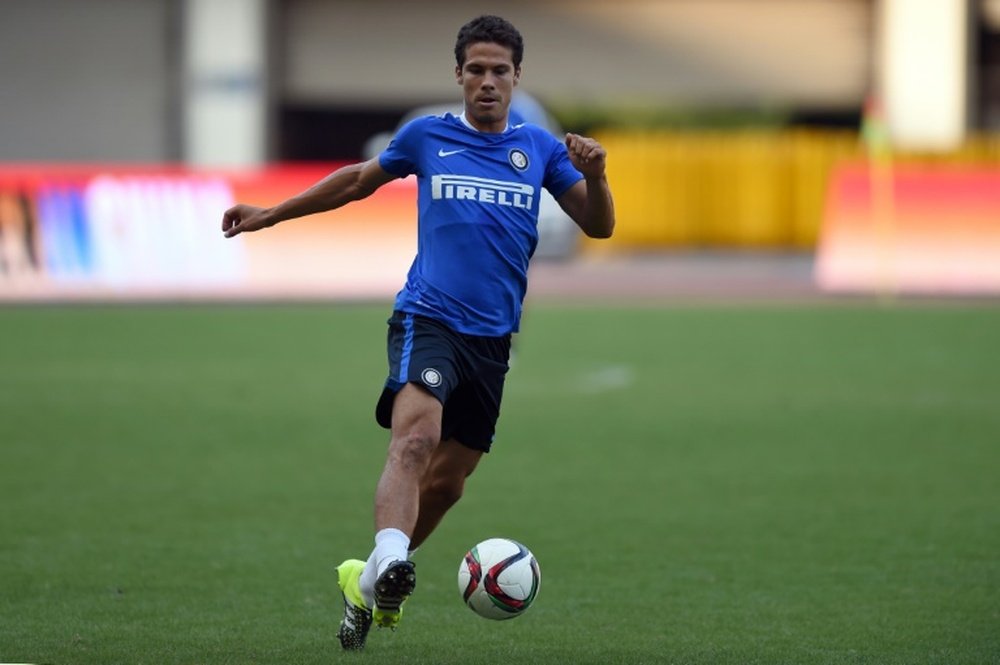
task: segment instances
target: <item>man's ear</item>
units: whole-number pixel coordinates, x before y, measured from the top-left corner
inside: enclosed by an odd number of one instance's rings
[[[462,85],[462,68],[456,65],[455,70],[455,75],[457,84]]]
[[[518,85],[520,76],[521,74],[521,68],[517,67],[514,72],[513,81],[513,85],[516,86]]]

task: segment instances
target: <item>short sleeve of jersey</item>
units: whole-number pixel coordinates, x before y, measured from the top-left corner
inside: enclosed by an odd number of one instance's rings
[[[429,116],[412,120],[401,128],[394,137],[387,148],[379,155],[379,163],[382,169],[391,174],[401,178],[418,172],[418,157],[420,153],[420,145],[425,134],[424,128]]]
[[[583,178],[582,174],[573,166],[569,158],[568,151],[563,143],[552,137],[552,152],[547,164],[543,182],[543,186],[557,199],[571,187]]]

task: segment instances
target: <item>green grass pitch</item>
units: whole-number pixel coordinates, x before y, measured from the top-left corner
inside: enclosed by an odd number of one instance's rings
[[[0,311],[0,662],[59,663],[707,663],[1000,663],[1000,308],[980,305],[824,305],[609,307],[560,306],[532,304],[518,339],[496,446],[470,481],[466,496],[417,556],[418,587],[398,632],[373,632],[364,654],[341,654],[334,634],[341,609],[333,568],[342,558],[367,556],[372,538],[371,501],[387,438],[371,416],[384,373],[385,306],[12,307]],[[499,623],[482,620],[461,605],[456,579],[459,560],[469,545],[495,535],[525,542],[539,558],[543,581],[537,603],[523,618]]]

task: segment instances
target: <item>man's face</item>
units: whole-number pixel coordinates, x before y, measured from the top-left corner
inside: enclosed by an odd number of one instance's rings
[[[521,69],[514,67],[511,50],[498,44],[486,42],[478,42],[467,46],[465,64],[460,68],[456,67],[457,81],[463,88],[466,117],[480,131],[499,132],[506,128],[508,111],[513,89],[517,85]]]

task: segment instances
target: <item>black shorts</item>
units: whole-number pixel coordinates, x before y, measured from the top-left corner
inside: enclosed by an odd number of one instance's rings
[[[397,392],[407,383],[414,383],[436,397],[443,404],[442,439],[454,439],[472,449],[489,452],[499,414],[503,387],[509,359],[511,336],[487,337],[468,335],[456,332],[443,323],[426,317],[395,311],[389,321],[387,345],[389,374],[376,408],[376,420],[382,427],[390,428],[393,403]]]

